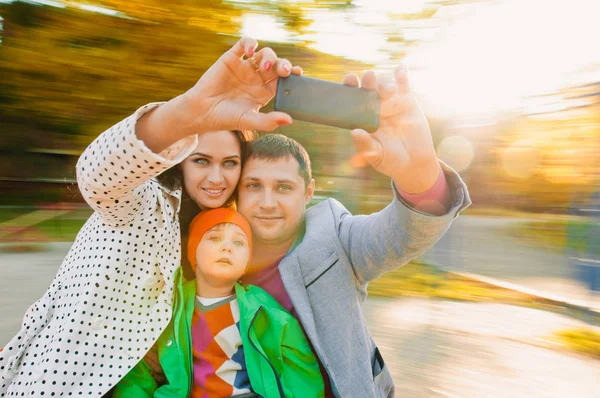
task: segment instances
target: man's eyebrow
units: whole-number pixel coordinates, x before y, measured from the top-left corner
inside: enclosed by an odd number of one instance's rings
[[[287,179],[280,179],[276,180],[276,183],[281,184],[288,184],[297,185],[297,182]],[[250,176],[246,176],[242,178],[242,180],[257,181],[261,181],[261,179],[257,177]]]

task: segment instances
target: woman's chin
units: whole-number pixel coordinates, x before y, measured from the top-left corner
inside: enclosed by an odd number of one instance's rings
[[[195,201],[202,209],[213,208],[217,208],[221,207],[227,202],[228,196],[223,195],[223,197],[213,198],[204,196]]]

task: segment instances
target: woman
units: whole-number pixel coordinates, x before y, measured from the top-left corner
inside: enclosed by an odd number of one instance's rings
[[[162,185],[155,177],[174,166],[180,167],[186,192],[199,207],[220,207],[228,200],[237,185],[243,156],[241,139],[231,131],[269,130],[291,122],[290,116],[282,112],[258,113],[259,109],[274,96],[277,77],[303,72],[267,48],[255,52],[257,41],[244,38],[219,58],[190,90],[166,103],[146,105],[99,136],[82,154],[77,165],[78,184],[85,199],[95,211],[79,233],[50,287],[42,298],[32,305],[25,315],[22,329],[0,353],[0,396],[67,396],[72,395],[101,396],[119,381],[148,351],[168,324],[172,314],[173,290],[181,259],[179,211],[181,204],[181,189],[175,184]]]

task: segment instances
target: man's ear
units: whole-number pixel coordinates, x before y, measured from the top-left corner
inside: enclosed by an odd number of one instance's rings
[[[313,179],[312,178],[306,190],[305,197],[305,205],[307,206],[311,201],[314,195],[315,191],[315,180]]]

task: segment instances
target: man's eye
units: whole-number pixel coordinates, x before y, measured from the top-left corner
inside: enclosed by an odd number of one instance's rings
[[[278,188],[279,191],[288,191],[292,189],[291,186],[287,185],[280,185]]]
[[[259,185],[255,183],[251,183],[247,185],[247,188],[250,189],[256,189],[260,186]]]

